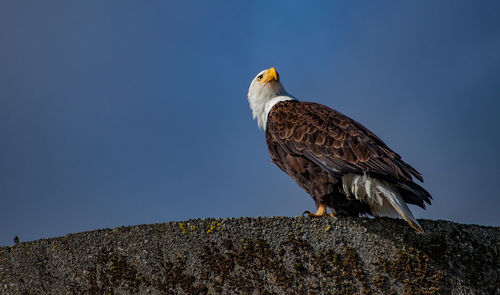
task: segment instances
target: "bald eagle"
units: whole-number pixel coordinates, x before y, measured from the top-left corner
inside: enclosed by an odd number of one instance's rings
[[[431,196],[426,190],[413,181],[413,177],[423,182],[421,174],[405,162],[378,137],[358,122],[331,108],[317,103],[299,101],[286,92],[280,81],[278,71],[273,67],[259,73],[253,80],[249,88],[248,98],[254,119],[258,121],[258,126],[264,129],[268,148],[272,162],[287,174],[314,199],[317,209],[317,213],[303,212],[311,217],[332,216],[358,216],[362,215],[381,216],[404,219],[419,233],[425,233],[406,204],[412,204],[425,208],[425,203],[430,204]],[[333,212],[328,215],[327,208]]]

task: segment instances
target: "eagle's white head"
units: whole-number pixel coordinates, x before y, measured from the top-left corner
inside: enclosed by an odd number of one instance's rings
[[[265,130],[269,112],[274,105],[280,101],[293,100],[294,98],[286,92],[280,81],[278,73],[274,67],[260,72],[253,80],[250,85],[248,94],[248,98],[253,115],[253,118],[257,120],[259,127],[261,127]]]

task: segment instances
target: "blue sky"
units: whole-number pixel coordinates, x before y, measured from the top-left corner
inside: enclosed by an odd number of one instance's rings
[[[500,104],[500,5],[498,1],[454,1],[317,1],[22,1],[1,1],[0,10],[0,245],[10,245],[15,234],[24,241],[101,228],[209,217],[270,216],[279,215],[296,216],[305,210],[314,210],[313,200],[285,174],[270,162],[263,132],[252,119],[246,96],[250,81],[261,69],[276,66],[286,90],[302,100],[319,102],[337,109],[367,126],[425,176],[424,186],[434,197],[434,203],[425,211],[412,206],[416,217],[500,226],[499,150]]]

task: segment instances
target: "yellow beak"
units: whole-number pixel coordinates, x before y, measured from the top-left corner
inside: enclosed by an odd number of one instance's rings
[[[264,76],[261,82],[262,83],[267,83],[274,80],[274,81],[278,81],[279,80],[279,76],[275,68],[273,66],[264,73]]]

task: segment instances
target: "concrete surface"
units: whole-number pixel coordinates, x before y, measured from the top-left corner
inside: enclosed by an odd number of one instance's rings
[[[346,218],[326,218],[312,219],[304,217],[202,219],[99,230],[68,235],[63,237],[20,243],[15,246],[0,248],[0,294],[500,294],[500,228],[460,224],[444,221],[420,220],[427,235],[418,235],[403,221],[390,219]]]

